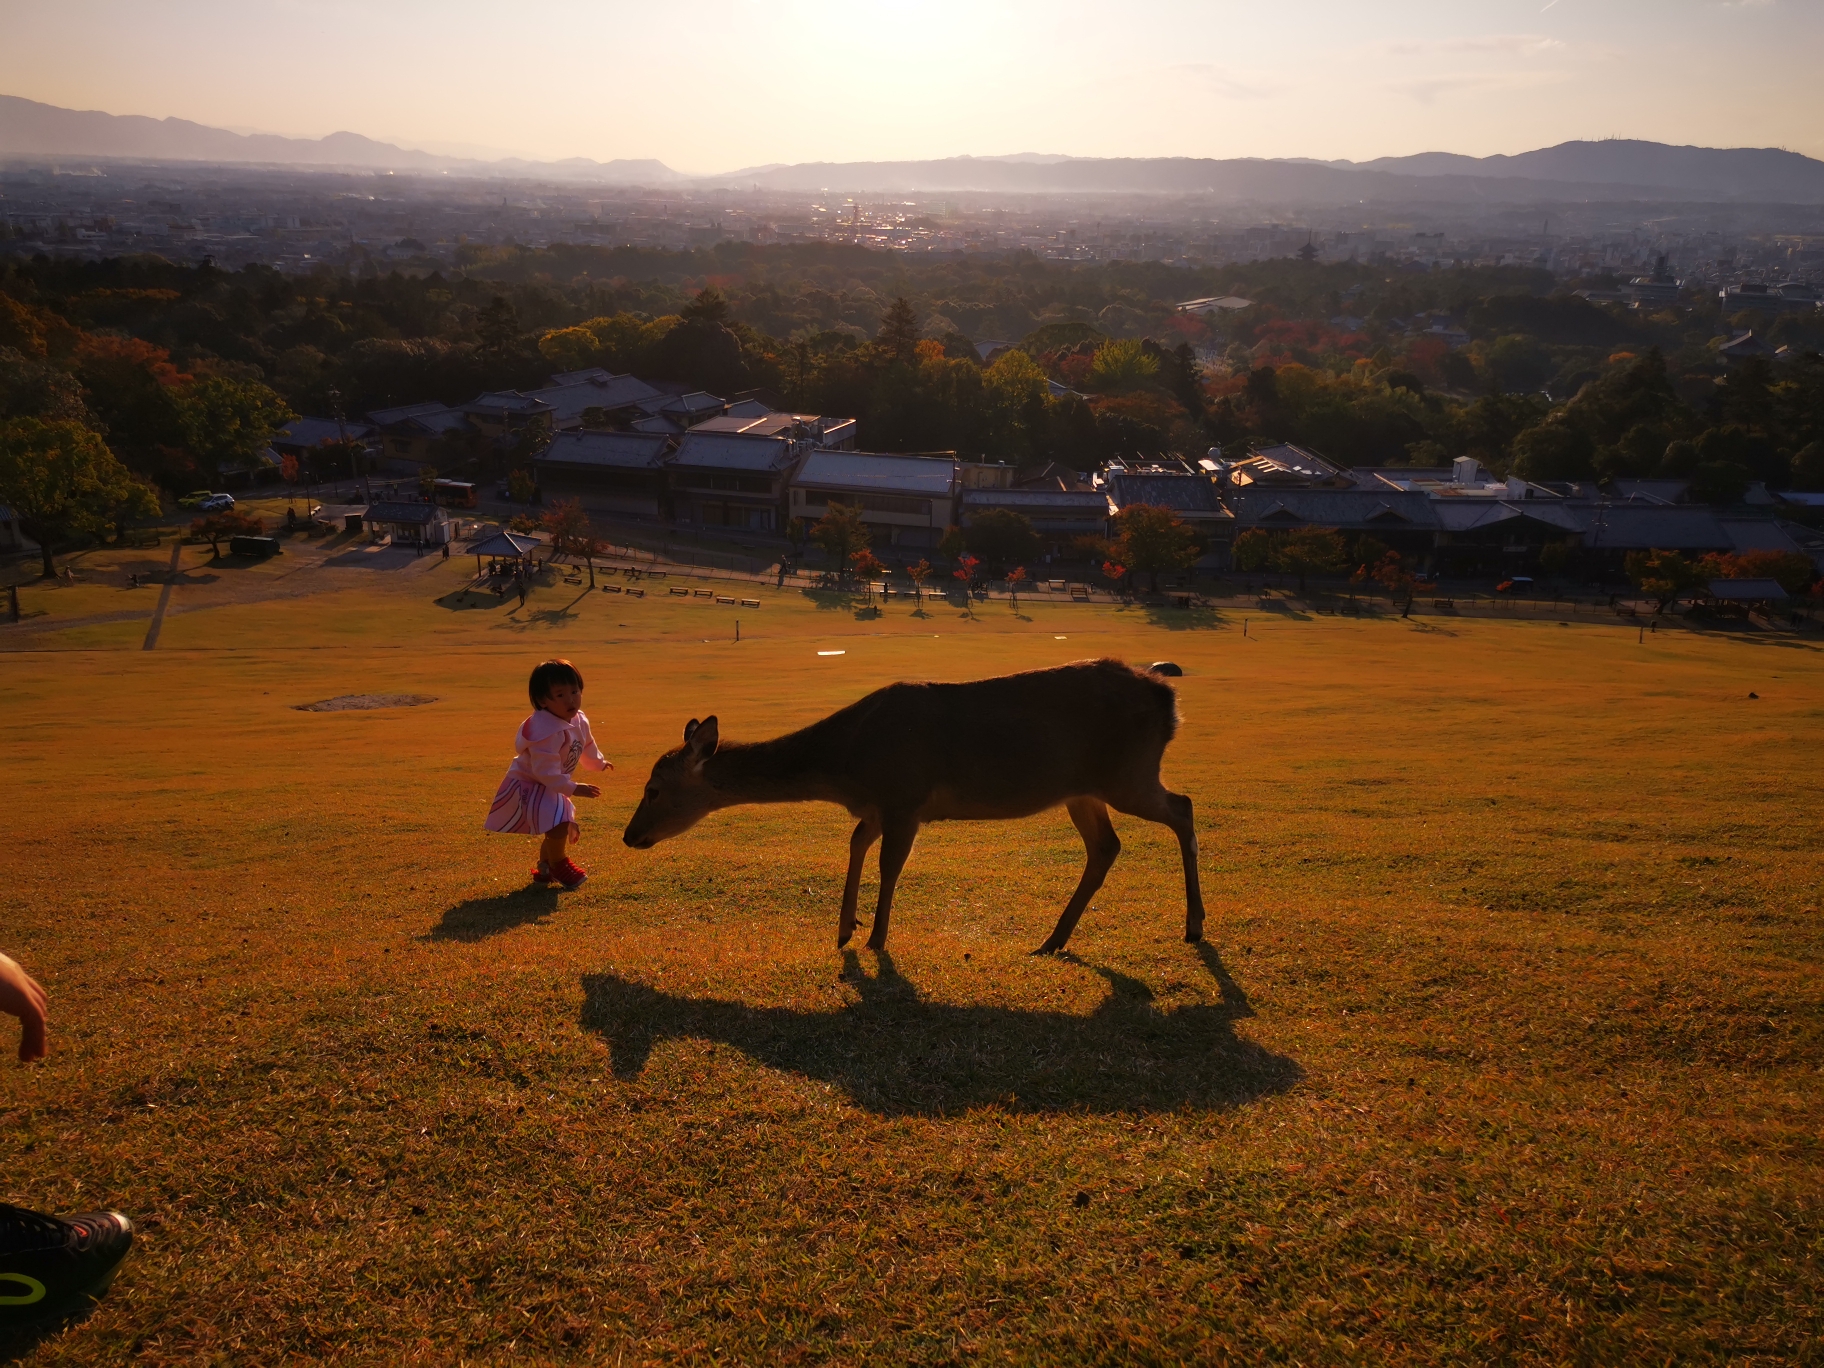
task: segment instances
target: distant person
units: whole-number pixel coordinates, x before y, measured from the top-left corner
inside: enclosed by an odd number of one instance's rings
[[[540,885],[554,881],[567,890],[580,886],[588,875],[567,854],[566,847],[580,838],[572,796],[600,797],[598,785],[575,782],[570,776],[579,767],[592,771],[613,770],[597,746],[581,704],[584,685],[580,672],[566,659],[550,659],[533,668],[527,690],[535,710],[516,732],[515,757],[494,798],[484,826],[490,831],[543,836],[539,859],[530,877]]]
[[[111,1211],[85,1213],[62,1219],[0,1202],[0,1324],[66,1308],[78,1298],[99,1296],[107,1287],[130,1248],[134,1231],[128,1217]],[[0,953],[0,1012],[18,1018],[23,1029],[17,1055],[24,1064],[44,1057],[47,996],[42,988],[12,958]]]

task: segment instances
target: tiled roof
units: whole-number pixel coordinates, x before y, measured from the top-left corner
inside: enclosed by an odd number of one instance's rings
[[[623,469],[651,469],[660,465],[671,444],[670,436],[637,433],[586,431],[569,431],[556,434],[544,451],[534,458],[536,463]]]
[[[310,447],[341,440],[343,431],[350,440],[360,440],[371,434],[373,429],[369,424],[344,422],[340,428],[334,419],[300,417],[276,432],[273,439],[275,445]]]
[[[1797,553],[1802,549],[1776,522],[1764,519],[1720,519],[1721,528],[1737,553],[1753,551],[1771,551],[1785,553]]]
[[[929,497],[949,497],[955,488],[957,476],[955,460],[885,454],[817,450],[810,453],[794,479],[794,485],[861,491],[874,491]]]
[[[1112,472],[1108,478],[1110,500],[1118,508],[1139,504],[1168,507],[1181,514],[1189,514],[1203,518],[1224,518],[1230,516],[1229,510],[1225,508],[1214,483],[1203,475],[1139,474],[1128,472]]]
[[[1713,598],[1735,601],[1747,601],[1784,600],[1789,594],[1778,581],[1771,579],[1716,579],[1709,582],[1708,593]]]
[[[672,463],[674,467],[718,469],[737,471],[777,472],[790,466],[795,454],[793,445],[782,438],[741,434],[699,433],[694,430],[684,435]]]
[[[1310,489],[1257,486],[1228,490],[1226,502],[1240,524],[1295,525],[1304,524],[1327,527],[1377,527],[1393,530],[1412,528],[1433,529],[1439,526],[1436,502],[1421,493],[1404,493],[1390,488]]]

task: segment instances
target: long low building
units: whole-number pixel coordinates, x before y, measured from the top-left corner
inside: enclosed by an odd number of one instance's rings
[[[671,516],[671,502],[666,462],[675,445],[672,437],[640,433],[578,430],[559,432],[532,463],[541,492],[547,497],[576,497],[587,507],[621,515],[655,520]]]
[[[790,484],[790,516],[808,523],[822,518],[834,503],[858,508],[876,546],[934,547],[955,519],[959,479],[956,459],[950,456],[921,456],[815,450],[807,454]]]
[[[668,486],[674,517],[679,523],[773,533],[782,530],[786,519],[787,486],[804,448],[779,436],[691,432],[684,435],[667,466]]]
[[[1055,488],[964,489],[961,498],[960,525],[966,528],[982,513],[992,510],[1007,510],[1026,516],[1050,552],[1065,552],[1078,537],[1108,535],[1110,510],[1108,495],[1099,489],[1071,490]]]

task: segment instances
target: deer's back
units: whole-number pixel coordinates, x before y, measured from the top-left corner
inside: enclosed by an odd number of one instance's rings
[[[1175,694],[1163,681],[1113,659],[961,683],[900,683],[881,689],[807,730],[829,754],[835,770],[857,786],[855,795],[863,804],[915,808],[927,818],[1012,816],[1038,811],[1074,796],[1119,790],[1152,780],[1176,725]]]

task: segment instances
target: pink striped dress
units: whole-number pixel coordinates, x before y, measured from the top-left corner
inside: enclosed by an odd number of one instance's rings
[[[490,832],[543,835],[561,823],[576,820],[571,795],[577,786],[571,776],[576,769],[603,771],[608,764],[593,739],[586,714],[580,711],[567,722],[542,709],[529,716],[516,733],[516,755],[494,798],[485,825]]]

